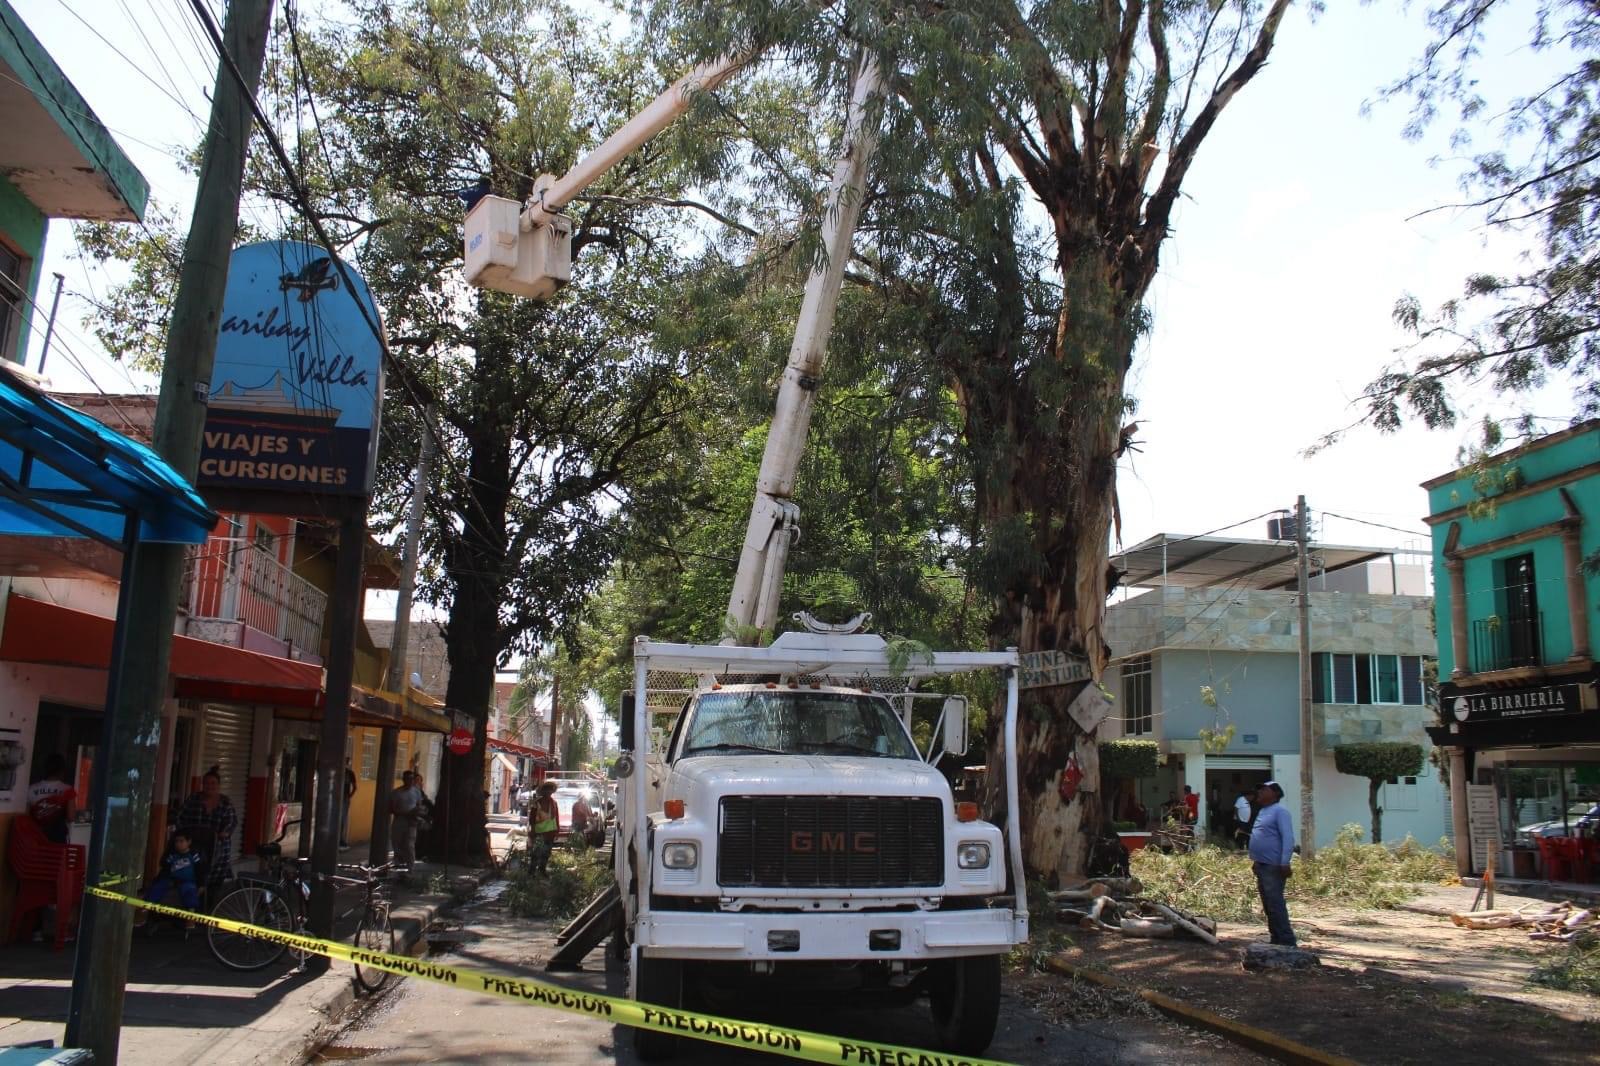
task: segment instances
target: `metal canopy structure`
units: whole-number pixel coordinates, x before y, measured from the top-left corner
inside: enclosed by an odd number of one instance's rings
[[[1111,554],[1110,562],[1122,575],[1121,584],[1131,587],[1207,587],[1232,586],[1244,589],[1281,589],[1294,587],[1296,582],[1295,545],[1292,540],[1264,540],[1208,536],[1181,536],[1158,534],[1123,552]],[[1394,555],[1394,549],[1317,544],[1312,547],[1315,572],[1330,573]]]
[[[0,372],[0,533],[27,536],[86,538],[120,550],[136,542],[196,544],[204,542],[218,517],[186,481],[149,448],[52,399],[10,372]]]

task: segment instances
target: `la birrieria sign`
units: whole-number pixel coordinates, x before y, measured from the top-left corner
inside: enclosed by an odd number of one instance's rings
[[[382,344],[372,328],[381,322],[367,285],[347,264],[343,272],[323,248],[292,240],[248,244],[235,250],[230,261],[197,482],[202,487],[261,490],[261,511],[275,511],[273,494],[279,494],[287,510],[303,509],[305,496],[368,496],[372,487],[382,392]]]

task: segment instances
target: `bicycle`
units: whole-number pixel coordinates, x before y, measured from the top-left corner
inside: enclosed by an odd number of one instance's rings
[[[266,876],[244,875],[236,879],[236,887],[223,895],[211,912],[214,917],[295,935],[304,935],[312,881],[304,871],[305,859],[286,860],[281,857],[282,832],[275,841],[258,846],[257,853],[264,862]],[[361,915],[352,943],[361,951],[393,953],[396,944],[384,876],[392,868],[387,864],[375,867],[348,864],[338,868],[358,871],[359,877],[332,876],[335,888],[362,887],[362,901],[338,915],[340,921],[359,911]],[[300,965],[309,953],[271,939],[211,927],[207,933],[208,948],[220,963],[233,970],[254,971],[272,964],[289,951]],[[355,980],[367,992],[378,992],[388,980],[389,971],[355,964]]]

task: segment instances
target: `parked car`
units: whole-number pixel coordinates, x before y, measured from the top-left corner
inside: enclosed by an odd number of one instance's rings
[[[596,790],[587,786],[565,785],[558,788],[553,795],[558,807],[558,822],[562,837],[574,833],[581,834],[590,847],[599,847],[604,844],[606,836],[606,822],[604,804]],[[580,825],[575,823],[574,816],[581,798],[588,812]]]
[[[1570,802],[1565,821],[1558,815],[1530,825],[1519,827],[1517,832],[1520,837],[1563,836],[1570,831],[1582,835],[1590,831],[1592,826],[1600,826],[1600,804],[1587,800]]]

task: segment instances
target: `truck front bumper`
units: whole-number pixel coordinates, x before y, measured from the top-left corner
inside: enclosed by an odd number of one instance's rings
[[[648,957],[739,961],[854,960],[910,961],[1002,953],[1027,940],[1027,917],[1017,917],[1010,908],[942,912],[836,913],[814,914],[743,912],[652,912],[640,916],[635,929],[636,942]]]

